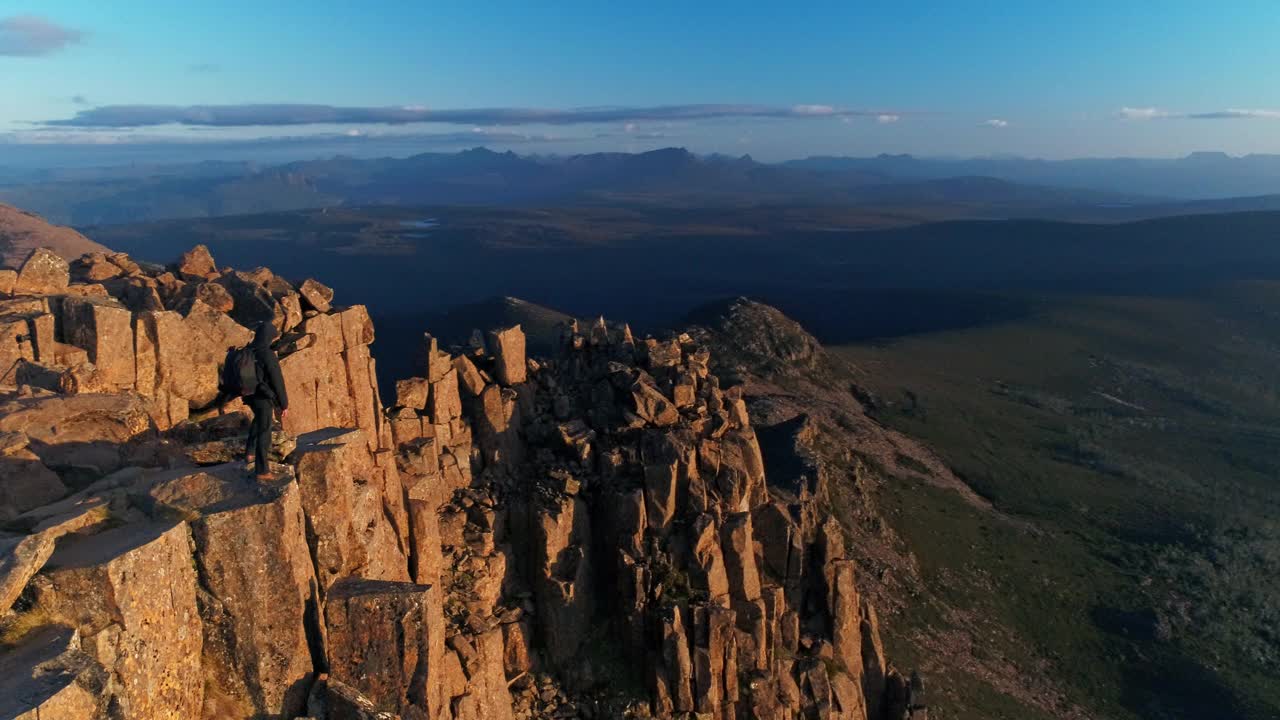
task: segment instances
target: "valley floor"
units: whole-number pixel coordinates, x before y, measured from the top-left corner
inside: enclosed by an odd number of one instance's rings
[[[921,664],[959,703],[988,717],[1034,717],[1000,686],[1020,668],[1046,667],[1064,683],[1056,717],[1193,718],[1268,718],[1280,715],[1280,528],[1276,523],[1280,469],[1279,287],[1250,284],[1179,298],[1110,297],[1040,298],[1030,319],[973,329],[922,335],[882,344],[847,345],[838,351],[861,369],[859,381],[875,395],[875,418],[926,443],[996,509],[1032,524],[1031,534],[999,521],[950,493],[907,478],[887,484],[880,500],[885,516],[916,553],[930,596],[905,608],[908,631],[888,640],[899,656],[939,644],[958,644],[976,659],[973,667],[930,667],[925,655]],[[1003,678],[992,667],[1016,670]]]

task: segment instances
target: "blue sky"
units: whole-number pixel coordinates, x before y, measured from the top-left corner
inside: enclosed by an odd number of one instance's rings
[[[0,0],[0,143],[121,144],[162,141],[235,141],[241,154],[268,147],[311,152],[312,137],[354,149],[395,145],[397,153],[481,145],[527,152],[633,151],[673,145],[771,160],[818,154],[980,155],[1009,153],[1052,158],[1090,156],[1175,156],[1198,150],[1280,153],[1279,6],[1272,0],[1228,2],[987,2],[623,3],[589,2],[493,3],[190,0],[180,3],[85,0]]]

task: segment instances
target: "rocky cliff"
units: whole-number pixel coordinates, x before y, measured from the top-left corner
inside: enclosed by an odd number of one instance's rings
[[[702,335],[637,339],[624,324],[565,325],[551,357],[529,358],[520,326],[475,333],[466,347],[446,348],[424,334],[417,377],[400,379],[389,408],[379,396],[368,313],[360,306],[337,308],[331,291],[314,279],[295,285],[262,268],[245,273],[219,267],[198,247],[167,268],[139,263],[119,254],[89,253],[71,263],[40,249],[0,282],[0,718],[381,718],[479,720],[510,718],[920,718],[926,714],[919,677],[906,678],[884,655],[875,608],[860,591],[846,529],[830,516],[823,473],[806,463],[804,423],[777,424],[763,448],[739,384],[718,379]],[[240,462],[247,417],[237,400],[222,413],[212,410],[219,362],[260,320],[276,323],[292,407],[276,445],[277,482],[251,481]],[[786,345],[787,356],[808,356],[804,347]]]

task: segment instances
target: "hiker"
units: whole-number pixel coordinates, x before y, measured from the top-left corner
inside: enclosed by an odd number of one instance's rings
[[[287,413],[288,397],[277,357],[271,346],[278,334],[271,322],[262,322],[257,328],[252,342],[245,347],[229,351],[224,365],[222,386],[220,396],[241,397],[254,414],[246,442],[246,466],[252,464],[259,480],[273,480],[268,459],[274,415],[278,407],[282,422]]]

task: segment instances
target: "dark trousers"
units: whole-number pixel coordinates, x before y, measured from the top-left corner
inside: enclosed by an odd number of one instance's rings
[[[271,446],[271,441],[274,412],[274,404],[272,399],[256,397],[248,398],[248,404],[253,413],[253,419],[250,427],[246,445],[246,457],[252,454],[255,460],[255,472],[259,474],[265,474],[270,472],[268,457]]]

